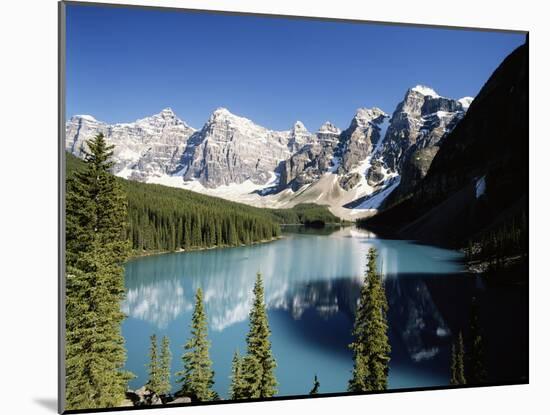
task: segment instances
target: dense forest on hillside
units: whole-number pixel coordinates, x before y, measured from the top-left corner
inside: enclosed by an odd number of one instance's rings
[[[267,209],[276,219],[280,224],[303,224],[307,226],[323,226],[326,224],[337,224],[341,223],[341,220],[330,212],[326,206],[323,206],[311,203],[297,205],[289,209]]]
[[[468,260],[472,261],[479,260],[489,261],[489,265],[494,269],[498,269],[504,266],[506,259],[515,256],[526,259],[528,248],[528,224],[526,211],[522,211],[521,213],[508,219],[496,227],[488,229],[472,238],[469,242],[465,251]]]
[[[315,205],[300,205],[291,209],[263,209],[200,194],[195,192],[153,184],[148,184],[117,178],[126,194],[128,202],[128,214],[129,220],[128,235],[135,253],[143,251],[171,251],[181,249],[194,249],[218,246],[235,246],[268,240],[280,235],[280,223],[315,225],[338,222],[338,218],[331,214],[326,207]],[[66,152],[67,179],[84,164],[81,160]]]

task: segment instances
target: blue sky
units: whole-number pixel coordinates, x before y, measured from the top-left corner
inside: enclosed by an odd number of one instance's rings
[[[301,120],[309,130],[314,131],[328,119],[341,128],[347,127],[357,108],[377,106],[390,114],[409,88],[421,83],[433,87],[440,95],[455,98],[475,95],[503,59],[526,40],[523,34],[472,31],[246,16],[232,16],[216,14],[69,5],[67,9],[67,115],[90,114],[105,122],[127,122],[159,112],[170,106],[178,116],[199,129],[214,109],[222,106],[271,129],[289,129],[296,120]]]

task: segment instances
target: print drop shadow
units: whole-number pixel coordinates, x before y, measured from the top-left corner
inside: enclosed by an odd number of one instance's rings
[[[54,413],[57,413],[57,399],[55,398],[34,398],[34,402],[44,408]]]

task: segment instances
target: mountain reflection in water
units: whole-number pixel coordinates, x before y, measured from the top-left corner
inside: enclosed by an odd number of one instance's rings
[[[390,369],[390,388],[436,386],[448,384],[451,333],[464,324],[472,295],[484,289],[475,279],[461,272],[460,253],[435,247],[403,241],[378,239],[372,234],[348,227],[333,231],[309,232],[287,232],[284,239],[262,245],[151,256],[132,260],[126,266],[127,297],[122,310],[129,316],[122,327],[128,350],[127,368],[138,376],[130,385],[134,387],[145,384],[149,336],[153,333],[170,336],[173,356],[173,372],[180,368],[181,345],[187,340],[195,292],[200,286],[203,290],[212,346],[211,356],[216,374],[216,390],[224,397],[227,393],[232,355],[236,349],[244,351],[255,274],[260,271],[264,278],[266,301],[272,334],[273,351],[278,365],[276,370],[280,395],[306,394],[316,373],[321,381],[321,392],[345,392],[352,365],[349,347],[355,309],[364,274],[368,249],[375,246],[379,253],[379,266],[385,276],[389,308],[390,341],[392,346]]]

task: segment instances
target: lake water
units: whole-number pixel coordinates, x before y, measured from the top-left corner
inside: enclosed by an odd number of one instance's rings
[[[215,372],[215,390],[223,397],[227,397],[232,355],[237,348],[244,353],[253,285],[257,271],[263,273],[273,352],[277,362],[278,395],[299,395],[309,393],[316,373],[321,383],[320,393],[345,392],[353,363],[349,348],[355,307],[363,278],[368,248],[375,247],[379,253],[379,267],[385,276],[389,309],[390,341],[392,346],[389,388],[411,388],[449,385],[450,345],[458,330],[466,330],[473,296],[479,299],[490,365],[496,369],[492,372],[499,380],[516,379],[524,373],[526,364],[519,355],[526,353],[526,288],[504,286],[491,287],[481,278],[464,273],[459,252],[400,240],[383,240],[365,231],[348,227],[334,230],[308,231],[300,228],[284,233],[284,238],[270,243],[244,247],[158,255],[131,260],[126,266],[127,298],[122,308],[128,316],[122,326],[128,352],[127,369],[138,376],[129,384],[133,389],[147,382],[149,336],[154,333],[159,337],[166,335],[170,338],[173,357],[172,374],[181,369],[182,345],[187,341],[195,292],[199,286],[203,289],[212,345],[210,350]],[[502,360],[514,354],[516,358],[507,372],[499,373]],[[172,383],[175,391],[178,387],[173,376]]]

